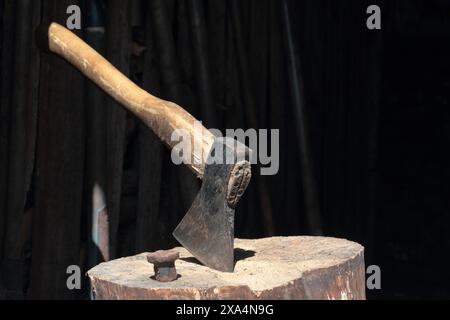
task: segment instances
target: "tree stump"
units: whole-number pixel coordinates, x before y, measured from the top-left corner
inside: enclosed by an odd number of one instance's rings
[[[232,274],[213,270],[202,265],[184,248],[176,248],[180,253],[180,259],[175,262],[179,278],[172,282],[164,283],[153,280],[153,265],[147,262],[145,253],[100,264],[88,272],[95,299],[156,299],[160,300],[169,299],[280,299],[356,299],[360,300],[365,299],[365,285],[364,248],[359,244],[341,239],[321,237],[276,237],[254,240],[235,240],[235,270]]]

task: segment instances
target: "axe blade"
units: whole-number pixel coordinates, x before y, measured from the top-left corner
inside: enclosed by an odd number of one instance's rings
[[[205,169],[202,186],[191,207],[173,233],[174,238],[196,258],[206,266],[223,272],[233,272],[234,268],[234,208],[230,207],[227,200],[228,182],[235,163],[244,157],[248,157],[251,152],[247,147],[235,140],[228,138],[217,138],[212,146]],[[217,152],[222,152],[227,161],[222,164],[213,163],[212,159]]]

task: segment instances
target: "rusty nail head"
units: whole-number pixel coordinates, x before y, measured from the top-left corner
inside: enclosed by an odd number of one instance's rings
[[[175,262],[179,257],[179,252],[172,250],[161,250],[147,254],[147,262],[154,264],[155,280],[162,282],[170,282],[176,280],[178,276],[175,266]]]

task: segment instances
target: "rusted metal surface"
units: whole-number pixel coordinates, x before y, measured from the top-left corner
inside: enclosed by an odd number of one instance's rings
[[[251,151],[246,147],[233,139],[225,138],[218,138],[214,143],[207,161],[201,189],[188,212],[173,233],[174,237],[190,252],[200,261],[207,266],[221,271],[232,272],[234,267],[233,241],[234,237],[234,207],[230,206],[227,200],[228,190],[228,180],[236,165],[248,170],[238,170],[245,178],[234,177],[237,181],[241,180],[245,184],[239,183],[245,188],[248,184],[248,175],[249,165],[242,165],[236,162],[240,159],[247,159]],[[224,164],[211,163],[218,154],[223,155]],[[235,201],[239,199],[243,191],[236,192]]]
[[[231,208],[235,208],[237,204],[247,188],[251,178],[251,169],[249,161],[241,161],[236,163],[233,168],[229,176],[228,184],[227,199],[228,204]]]
[[[92,269],[88,273],[96,299],[136,299],[140,300],[151,299],[163,300],[170,299],[218,299],[222,300],[241,299],[257,300],[263,299],[328,300],[365,300],[365,281],[364,248],[359,244],[342,239],[319,237],[278,237],[254,240],[235,240],[236,264],[234,273],[226,273],[213,270],[201,265],[184,248],[176,248],[180,253],[180,259],[177,263],[177,269],[180,276],[175,282],[161,283],[148,277],[148,265],[145,253],[104,263]]]
[[[155,273],[154,277],[156,281],[163,282],[170,282],[176,280],[178,276],[175,265],[175,261],[179,258],[179,253],[175,250],[161,250],[154,252],[147,255],[147,261],[152,264],[153,264]]]

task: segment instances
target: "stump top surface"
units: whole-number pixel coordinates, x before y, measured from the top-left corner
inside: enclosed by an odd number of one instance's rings
[[[360,244],[346,240],[333,238],[300,236],[302,237],[277,237],[253,240],[235,239],[235,269],[233,273],[226,273],[213,270],[200,264],[188,251],[181,247],[175,249],[180,252],[180,259],[176,261],[176,267],[180,278],[173,282],[162,283],[152,279],[153,267],[146,259],[147,252],[140,254],[115,260],[100,264],[89,271],[88,276],[92,279],[113,283],[122,287],[152,289],[172,289],[181,290],[193,288],[215,288],[235,286],[247,286],[254,292],[262,291],[287,284],[300,278],[306,273],[315,270],[338,266],[351,260],[362,253],[364,249]]]

